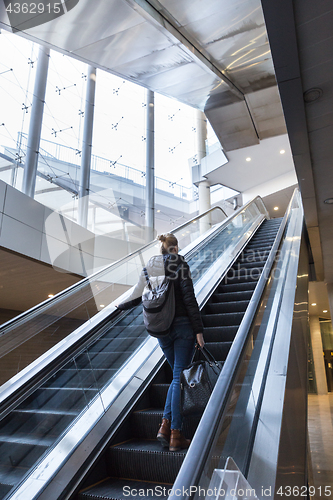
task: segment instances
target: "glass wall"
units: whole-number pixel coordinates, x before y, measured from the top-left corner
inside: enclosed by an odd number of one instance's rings
[[[101,70],[97,70],[92,153],[90,195],[88,229],[98,234],[112,233],[116,237],[131,239],[131,234],[144,229],[145,213],[146,112],[146,90],[142,87]],[[84,123],[87,64],[51,50],[45,102],[35,199],[77,222],[78,192]],[[192,197],[196,190],[192,187],[188,159],[196,154],[195,110],[166,97],[155,94],[155,128],[156,222],[159,231],[167,231],[183,222],[196,213],[198,206]],[[22,190],[22,182],[39,46],[16,35],[3,31],[0,38],[0,95],[1,99],[0,122],[0,145],[2,154],[13,161],[1,166],[0,179]]]

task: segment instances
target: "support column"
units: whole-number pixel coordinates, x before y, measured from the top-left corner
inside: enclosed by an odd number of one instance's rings
[[[154,125],[154,92],[150,90],[147,90],[147,113],[146,150],[146,203],[145,208],[146,238],[147,242],[154,240],[155,226],[154,216],[155,210],[155,182],[154,159],[154,142],[155,138]]]
[[[90,180],[91,155],[92,149],[93,125],[94,115],[95,97],[96,75],[96,68],[89,65],[88,69],[86,93],[86,97],[84,121],[84,126],[82,148],[82,157],[80,175],[79,195],[78,212],[78,223],[87,229],[89,200]]]
[[[332,322],[333,324],[333,283],[327,283],[327,290],[328,298],[329,302],[330,312]]]
[[[200,164],[202,159],[207,155],[206,149],[207,131],[207,120],[205,115],[202,111],[198,110],[197,111],[196,121],[197,137],[197,149],[198,163]]]
[[[200,165],[202,160],[206,155],[207,124],[207,120],[204,113],[198,109],[197,114],[197,150],[198,162]],[[211,208],[210,188],[210,184],[208,180],[204,180],[198,184],[199,196],[199,215],[203,213]],[[210,215],[208,215],[200,220],[199,224],[200,230],[200,234],[202,234],[211,228],[211,219]]]
[[[34,91],[29,128],[27,148],[27,154],[25,162],[22,191],[27,195],[34,198],[40,142],[44,107],[48,71],[49,61],[49,49],[42,46],[40,46],[39,50],[37,67],[34,87]]]
[[[310,315],[310,328],[311,342],[313,357],[314,367],[317,389],[317,394],[320,395],[327,394],[328,390],[323,353],[323,347],[319,319],[317,316]]]

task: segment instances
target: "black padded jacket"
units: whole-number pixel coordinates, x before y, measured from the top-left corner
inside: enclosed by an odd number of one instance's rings
[[[164,274],[174,280],[175,300],[175,318],[182,317],[188,317],[195,334],[199,333],[203,333],[203,326],[199,309],[194,293],[193,284],[190,273],[189,267],[183,256],[176,254],[169,254],[165,255],[160,255],[152,257],[148,262],[146,266],[149,276],[160,276]],[[126,310],[139,304],[141,300],[142,293],[146,284],[144,272],[142,271],[140,275],[139,281],[126,302],[118,305],[118,309]]]

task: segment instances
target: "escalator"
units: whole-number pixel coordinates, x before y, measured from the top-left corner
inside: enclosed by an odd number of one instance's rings
[[[121,443],[112,442],[105,456],[105,463],[103,468],[107,470],[107,478],[93,478],[98,484],[84,490],[79,495],[79,500],[116,499],[124,498],[124,493],[138,491],[147,498],[158,498],[160,492],[165,494],[160,496],[168,496],[167,492],[171,489],[187,451],[171,452],[163,448],[155,438],[162,418],[164,405],[170,379],[165,368],[158,375],[158,383],[153,383],[135,411],[129,417],[129,422],[115,440]],[[207,348],[218,361],[225,360],[272,246],[281,223],[281,218],[264,221],[222,282],[217,288],[202,311],[204,327],[204,336]],[[193,438],[200,417],[193,416],[184,421],[184,433],[187,438]],[[150,495],[153,490],[156,495]],[[148,405],[143,409],[139,408]]]
[[[193,459],[199,438],[208,432],[202,450],[212,443],[217,430],[213,425],[202,431],[203,422],[207,421],[211,404],[224,404],[223,413],[228,409],[227,422],[231,419],[229,404],[236,381],[236,371],[230,379],[230,363],[236,369],[244,353],[243,338],[247,338],[265,287],[270,280],[269,271],[288,222],[289,218],[267,220],[267,214],[261,202],[256,199],[240,209],[232,216],[186,246],[183,252],[191,268],[197,299],[202,311],[207,345],[216,358],[226,362],[214,392],[226,376],[227,395],[217,399],[211,398],[202,419],[194,416],[185,422],[184,433],[193,440],[190,450],[173,453],[163,450],[155,440],[156,431],[160,422],[170,375],[156,340],[148,336],[143,326],[140,306],[128,312],[117,314],[111,303],[109,310],[102,311],[86,325],[73,332],[72,337],[35,362],[23,377],[19,377],[19,389],[2,402],[2,419],[0,423],[0,498],[23,500],[72,498],[80,489],[79,498],[122,498],[124,485],[151,490],[145,482],[163,487],[186,482],[183,474],[194,482],[199,480],[198,470],[194,480],[191,475],[191,463],[200,463],[201,473],[209,456],[208,451],[202,454],[201,460]],[[139,272],[143,262],[156,251],[152,244],[144,256],[137,259],[136,267]],[[130,276],[133,269],[126,260],[126,277]],[[239,360],[233,364],[236,351]],[[169,496],[166,489],[161,496]],[[119,277],[119,266],[114,269]],[[237,394],[241,392],[237,381]],[[133,285],[137,278],[137,274],[132,279]],[[106,284],[99,277],[99,283]]]

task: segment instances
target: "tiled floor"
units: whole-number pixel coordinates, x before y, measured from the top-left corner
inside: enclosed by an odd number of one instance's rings
[[[316,489],[315,499],[333,498],[333,392],[327,395],[321,395],[321,396],[310,394],[308,398],[308,422],[309,436],[314,485]],[[327,495],[330,490],[324,486],[330,487],[331,495]]]

